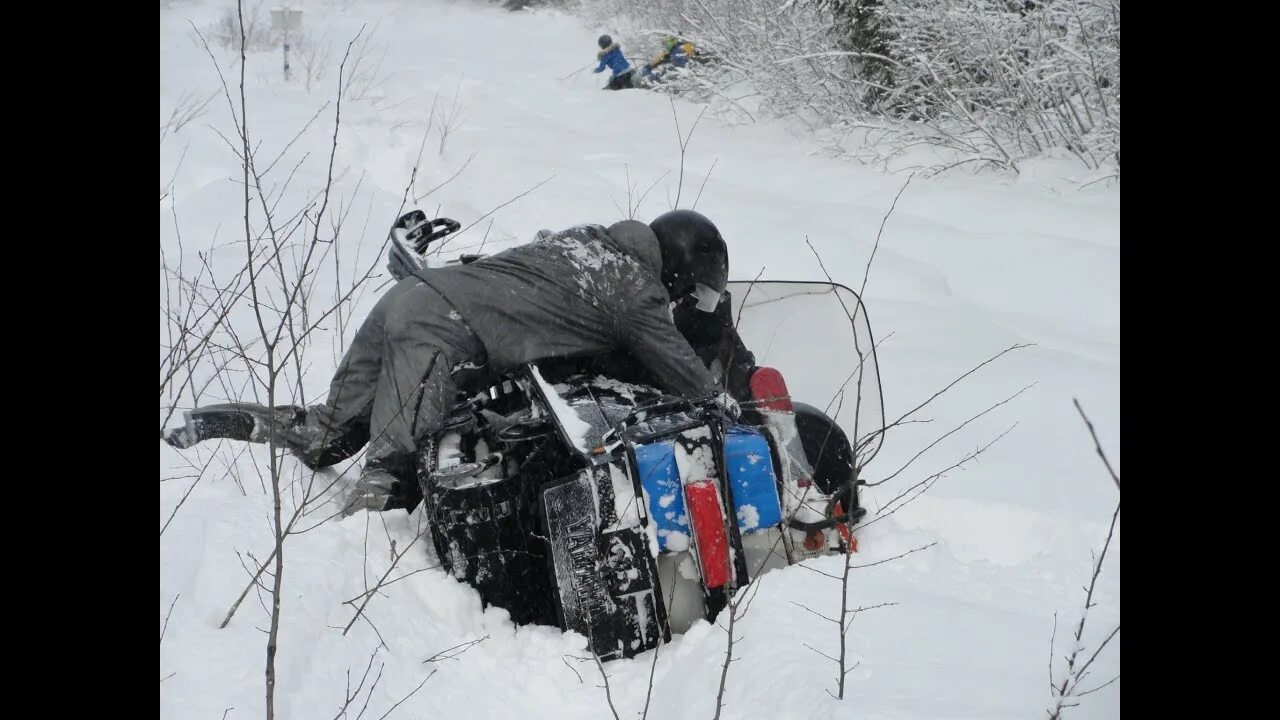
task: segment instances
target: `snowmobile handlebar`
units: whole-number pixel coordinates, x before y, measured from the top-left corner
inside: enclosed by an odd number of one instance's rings
[[[415,209],[401,216],[393,226],[393,230],[403,231],[403,238],[419,255],[423,255],[431,243],[460,230],[461,226],[458,221],[444,217],[429,219],[423,211]]]
[[[424,254],[431,243],[453,233],[458,231],[461,227],[460,223],[453,219],[441,217],[428,221],[410,229],[406,236],[409,241],[413,243],[415,250],[420,254]]]
[[[631,425],[643,420],[642,415],[646,416],[650,413],[658,413],[673,410],[682,410],[691,411],[700,409],[709,411],[713,408],[718,408],[715,395],[697,399],[678,398],[659,401],[645,405],[637,406],[617,423],[603,434],[602,440],[605,444],[609,444]],[[672,429],[663,429],[662,434],[672,433]],[[703,421],[699,420],[691,425],[697,425]]]

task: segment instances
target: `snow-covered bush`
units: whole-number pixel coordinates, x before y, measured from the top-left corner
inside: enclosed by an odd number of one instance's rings
[[[891,58],[892,90],[876,98],[869,109],[890,113],[931,128],[935,141],[973,155],[984,155],[1007,164],[1057,148],[1067,149],[1093,168],[1119,159],[1119,0],[883,0],[878,11]]]
[[[775,0],[579,0],[579,8],[585,16],[617,35],[625,33],[624,49],[639,63],[647,60],[660,49],[663,35],[674,35],[695,43],[698,54],[709,58],[708,64],[699,67],[698,76],[724,94],[743,81],[750,81],[757,96],[759,112],[768,115],[815,114],[834,122],[840,115],[832,103],[839,99],[838,88],[827,83],[831,59],[806,62],[786,62],[787,58],[830,51],[832,47],[830,22],[824,23],[823,14],[817,7]]]
[[[1119,0],[578,0],[578,9],[603,27],[623,28],[647,44],[661,34],[675,34],[691,40],[714,57],[713,69],[699,75],[722,92],[744,81],[753,86],[763,113],[797,116],[823,125],[873,127],[880,130],[866,157],[883,161],[914,145],[926,144],[953,150],[958,161],[985,161],[1015,170],[1020,160],[1063,149],[1093,168],[1119,164],[1120,108],[1119,47]]]

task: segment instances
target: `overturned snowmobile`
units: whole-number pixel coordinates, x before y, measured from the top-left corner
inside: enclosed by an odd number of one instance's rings
[[[550,359],[520,367],[480,394],[472,384],[439,431],[419,450],[417,482],[402,486],[387,508],[424,506],[437,555],[448,572],[476,587],[484,603],[508,609],[514,622],[548,624],[582,633],[602,660],[630,657],[652,648],[698,617],[713,619],[735,592],[767,570],[820,554],[857,549],[851,530],[864,514],[858,491],[863,468],[879,449],[885,423],[874,346],[863,305],[851,290],[831,283],[729,283],[736,329],[756,360],[741,418],[735,422],[712,397],[696,400],[663,395],[634,359],[619,355]],[[181,449],[212,437],[307,446],[289,437],[305,416],[304,408],[233,403],[190,410],[182,426],[161,434],[167,443]],[[352,456],[368,439],[367,426],[310,458],[298,457],[311,467],[323,467]],[[824,410],[791,400],[793,395],[828,401]]]
[[[679,585],[687,593],[674,602],[697,606],[695,615],[713,619],[733,593],[767,569],[821,554],[855,549],[850,529],[865,513],[858,498],[859,471],[878,449],[884,418],[873,344],[860,300],[845,287],[824,283],[730,283],[742,336],[764,365],[751,376],[752,399],[736,423],[716,403],[665,396],[628,369],[626,358],[580,358],[548,360],[522,367],[488,391],[459,404],[420,456],[419,481],[402,503],[414,507],[420,490],[439,560],[450,573],[476,587],[485,603],[509,609],[515,622],[550,624],[582,633],[602,660],[634,656],[670,638],[669,614]],[[831,397],[837,420],[815,407],[794,402],[776,366],[788,369],[806,395]],[[852,440],[836,422],[841,416],[853,422]],[[815,336],[827,346],[813,348]]]

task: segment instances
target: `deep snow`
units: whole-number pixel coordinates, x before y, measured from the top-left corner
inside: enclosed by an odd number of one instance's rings
[[[957,174],[912,180],[885,227],[864,294],[877,341],[887,415],[894,419],[979,362],[1014,343],[1034,343],[991,364],[928,407],[929,424],[906,425],[890,436],[870,469],[871,479],[887,476],[943,432],[1033,382],[1035,386],[931,449],[902,476],[865,494],[872,514],[898,492],[1018,424],[974,463],[941,479],[927,494],[859,534],[861,565],[937,541],[930,549],[854,573],[853,604],[898,603],[859,616],[849,636],[855,668],[843,703],[831,698],[836,668],[805,645],[833,654],[837,641],[825,623],[792,603],[832,615],[840,606],[832,580],[799,567],[770,573],[738,631],[723,717],[805,718],[840,711],[861,718],[1028,718],[1049,708],[1049,641],[1056,613],[1059,658],[1084,602],[1082,590],[1118,497],[1071,399],[1087,409],[1113,465],[1119,468],[1119,190],[1099,184],[1078,191],[1064,162],[1045,161],[1029,166],[1021,177]],[[445,111],[458,95],[458,122],[443,144],[434,128],[427,140],[415,194],[459,175],[418,205],[475,225],[451,244],[455,253],[485,243],[486,252],[529,238],[537,230],[625,217],[629,177],[637,195],[658,181],[635,215],[650,220],[676,198],[680,154],[668,99],[642,91],[603,93],[603,76],[570,72],[593,61],[599,29],[562,15],[506,12],[470,2],[305,2],[304,30],[332,42],[329,72],[307,92],[301,79],[282,81],[279,51],[250,54],[246,92],[251,130],[274,158],[332,95],[342,50],[365,22],[382,81],[363,97],[343,100],[334,198],[348,214],[338,246],[345,284],[353,267],[372,263],[403,196],[436,91]],[[323,507],[286,546],[277,710],[282,718],[332,718],[378,648],[364,691],[382,667],[365,716],[379,717],[436,670],[436,674],[389,717],[609,718],[595,664],[580,661],[585,640],[547,627],[514,627],[498,609],[481,612],[475,592],[433,569],[387,586],[345,636],[353,599],[385,573],[392,551],[404,554],[391,577],[433,565],[429,542],[408,546],[422,517],[395,511],[321,523]],[[169,621],[160,647],[160,713],[167,718],[262,717],[266,606],[252,592],[226,630],[217,625],[248,580],[243,566],[270,554],[270,501],[255,467],[266,467],[265,448],[223,444],[179,452],[160,444],[160,615]],[[779,120],[729,127],[707,115],[688,144],[680,205],[687,206],[715,162],[696,207],[714,218],[732,247],[732,278],[822,279],[809,239],[836,280],[858,289],[882,219],[906,178],[823,156],[813,138]],[[161,162],[160,244],[167,260],[195,272],[200,248],[220,274],[235,272],[244,251],[235,242],[243,211],[238,160],[214,130],[235,137],[226,101],[218,96],[205,116],[162,141]],[[725,633],[702,622],[659,653],[650,718],[707,718],[713,714]],[[230,4],[174,2],[160,8],[160,122],[186,92],[213,93],[219,78],[187,22],[206,30]],[[281,204],[292,212],[324,183],[333,118],[331,104],[280,161],[276,183],[300,163]],[[321,399],[341,349],[379,294],[369,287],[345,324],[330,323],[307,356],[304,401]],[[652,654],[606,666],[619,715],[636,717],[645,701]],[[812,344],[812,365],[781,368],[800,399],[823,405],[805,389],[839,385],[822,356],[847,351],[820,334],[788,341]],[[1107,558],[1084,640],[1095,644],[1119,621],[1118,538]],[[1068,718],[1118,718],[1120,682],[1082,699]],[[1118,673],[1119,639],[1102,654],[1086,688]],[[487,635],[457,659],[422,663],[436,652]],[[677,100],[681,128],[687,133],[702,107]],[[214,47],[224,73],[237,82],[236,56]],[[550,181],[484,219],[482,215],[550,177]],[[332,277],[317,280],[319,299],[333,300]],[[811,566],[838,575],[839,559],[826,557]],[[211,469],[197,480],[192,469],[213,458]],[[216,382],[203,403],[227,396]]]

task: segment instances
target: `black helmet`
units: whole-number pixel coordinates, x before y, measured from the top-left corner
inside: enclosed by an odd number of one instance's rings
[[[716,226],[706,216],[691,210],[680,209],[664,213],[649,224],[658,239],[662,256],[662,281],[673,301],[693,293],[698,299],[698,309],[708,312],[714,311],[727,285],[728,267],[728,255],[727,246]]]
[[[606,34],[602,34],[598,39],[598,44],[601,49],[607,48],[613,41],[610,35]]]

